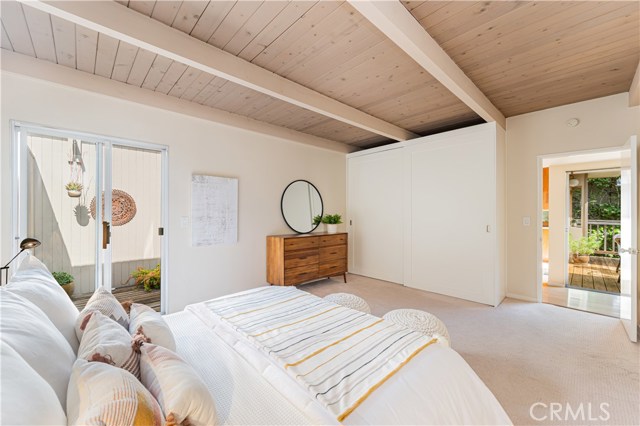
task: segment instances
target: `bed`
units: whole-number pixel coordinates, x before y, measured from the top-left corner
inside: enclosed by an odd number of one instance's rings
[[[178,351],[201,375],[217,403],[219,419],[222,424],[343,424],[353,425],[378,424],[512,424],[504,410],[489,390],[458,353],[443,344],[433,344],[428,346],[381,386],[368,396],[362,404],[341,422],[329,412],[273,360],[229,324],[212,314],[204,302],[186,307],[184,311],[164,317],[176,336]],[[223,302],[238,295],[261,291],[263,287],[216,299]],[[293,290],[304,294],[312,301],[320,298],[298,290]]]
[[[169,343],[198,382],[207,402],[199,408],[216,407],[212,418],[219,425],[418,424],[512,424],[494,396],[459,354],[434,338],[401,327],[383,319],[333,303],[292,287],[273,287],[265,286],[187,306],[183,311],[161,317],[147,307],[170,336]],[[0,424],[72,424],[72,416],[77,420],[78,399],[84,391],[72,393],[77,372],[107,368],[108,372],[130,377],[138,395],[148,393],[133,375],[119,368],[89,361],[95,360],[79,357],[86,340],[78,333],[77,324],[87,324],[65,293],[38,260],[30,256],[7,286],[0,288],[1,392],[2,407]],[[87,331],[100,321],[124,335],[124,347],[131,351],[131,340],[137,326],[125,331],[116,322],[134,322],[134,308],[129,316],[110,293],[98,288],[94,296],[111,298],[117,312],[85,314],[88,320]],[[144,354],[162,350],[156,345],[143,343],[139,367],[142,371]],[[157,401],[168,418],[169,412],[155,393],[156,401],[144,400],[157,412]],[[89,387],[99,399],[105,395],[97,390],[104,382],[99,381]],[[181,374],[171,375],[171,381],[180,381]]]

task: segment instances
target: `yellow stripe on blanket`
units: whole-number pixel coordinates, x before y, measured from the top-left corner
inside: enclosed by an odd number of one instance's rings
[[[438,341],[437,340],[436,337],[419,348],[414,352],[404,361],[388,374],[381,380],[373,386],[363,395],[350,407],[348,409],[338,416],[337,421],[343,421],[377,389],[390,378],[394,375],[412,359],[416,356],[423,350],[430,345]]]
[[[296,362],[286,364],[285,368],[296,366],[302,363],[323,352],[329,348],[338,344],[363,331],[372,327],[378,324],[384,320],[381,319],[367,326],[355,331],[347,336],[344,337],[324,347],[319,349],[300,360]]]

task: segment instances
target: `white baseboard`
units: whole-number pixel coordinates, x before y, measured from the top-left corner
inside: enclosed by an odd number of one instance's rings
[[[537,298],[522,295],[513,293],[507,293],[506,297],[509,298],[520,300],[524,301],[537,303],[538,302]]]

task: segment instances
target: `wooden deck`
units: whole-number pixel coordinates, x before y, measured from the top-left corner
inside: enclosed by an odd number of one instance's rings
[[[613,293],[620,293],[620,287],[618,282],[618,273],[616,270],[619,260],[618,258],[595,257],[592,256],[588,264],[569,264],[569,286],[574,287],[608,292]]]
[[[121,302],[123,301],[132,300],[136,303],[145,304],[160,312],[160,290],[153,290],[149,292],[144,291],[143,287],[131,286],[125,286],[114,289],[113,292],[114,296]],[[93,293],[75,294],[71,298],[74,303],[79,310],[82,310]]]

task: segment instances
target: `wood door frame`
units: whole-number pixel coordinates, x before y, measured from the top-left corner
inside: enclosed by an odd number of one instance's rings
[[[543,273],[542,260],[542,201],[543,189],[542,181],[544,160],[548,160],[581,155],[589,155],[622,152],[622,147],[609,147],[587,150],[574,151],[551,154],[538,155],[536,161],[537,172],[536,229],[536,283],[536,301],[542,304]],[[568,248],[568,244],[567,237],[568,233],[565,229],[564,235],[565,257],[567,261],[564,266],[566,271],[565,276],[568,274]],[[565,215],[565,221],[569,220],[566,214]],[[565,223],[565,228],[568,226]]]
[[[161,244],[161,276],[162,276],[160,292],[161,298],[161,313],[168,313],[169,295],[168,289],[169,281],[169,217],[168,146],[129,139],[58,128],[14,120],[10,120],[12,136],[12,199],[11,222],[14,243],[11,248],[13,256],[19,252],[18,242],[22,236],[26,236],[26,222],[20,216],[26,211],[27,178],[22,174],[26,169],[26,131],[39,132],[53,136],[82,139],[100,146],[107,144],[111,146],[122,146],[149,150],[158,152],[161,156],[161,215],[160,224],[163,229],[163,240]],[[102,235],[102,226],[96,226],[96,241],[101,241]],[[101,200],[96,197],[97,206],[95,210],[100,211],[100,204]],[[110,175],[112,171],[103,171]],[[100,256],[96,256],[97,263]],[[96,268],[96,276],[98,273],[98,268]]]

